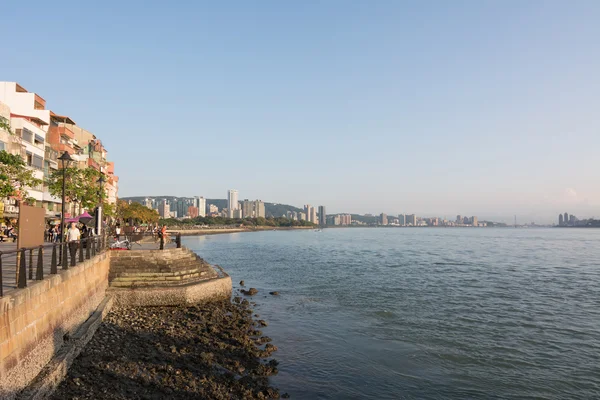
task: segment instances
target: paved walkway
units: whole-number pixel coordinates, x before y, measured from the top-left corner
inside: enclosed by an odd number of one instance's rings
[[[4,254],[0,256],[2,263],[2,288],[5,295],[11,291],[17,289],[16,272],[17,268],[16,265],[17,261],[16,252],[9,254]],[[52,251],[52,247],[49,246],[44,248],[43,259],[43,265],[44,277],[50,275]],[[131,250],[158,250],[160,246],[159,242],[147,241],[143,243],[134,243]],[[0,242],[0,252],[16,251],[16,243],[10,242]],[[38,251],[34,249],[33,256],[33,276],[35,280],[38,256]],[[27,284],[33,283],[29,278],[30,261],[29,256],[29,250],[26,254],[27,272]],[[170,242],[164,245],[166,249],[176,247],[175,242]],[[58,264],[57,268],[60,272],[61,267],[59,257],[59,249],[57,246],[57,260]],[[85,260],[86,249],[83,249]],[[47,246],[51,243],[45,243]],[[77,254],[77,261],[79,259]],[[70,261],[70,256],[68,260]]]

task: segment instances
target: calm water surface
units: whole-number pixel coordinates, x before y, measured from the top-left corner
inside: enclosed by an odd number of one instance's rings
[[[274,231],[186,238],[184,243],[210,262],[223,266],[232,276],[234,288],[241,279],[258,290],[256,312],[270,324],[263,332],[272,338],[280,350],[274,355],[280,362],[280,374],[273,379],[274,384],[297,399],[423,399],[510,398],[585,399],[600,398],[600,229],[434,229],[327,229],[322,231]],[[279,297],[267,296],[273,289],[282,293]]]

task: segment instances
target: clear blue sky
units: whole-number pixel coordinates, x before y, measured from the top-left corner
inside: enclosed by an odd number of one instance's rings
[[[16,81],[45,98],[51,110],[68,115],[102,139],[121,179],[120,195],[200,195],[224,198],[229,187],[239,189],[240,197],[293,204],[325,204],[329,212],[414,213],[422,215],[475,215],[512,220],[512,215],[547,222],[560,212],[600,217],[600,1],[290,1],[170,2],[129,1],[54,1],[9,2],[2,5],[2,58],[0,80]]]

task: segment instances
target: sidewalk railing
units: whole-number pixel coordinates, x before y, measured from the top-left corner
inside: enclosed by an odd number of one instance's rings
[[[106,251],[109,244],[108,236],[95,236],[80,240],[64,243],[47,244],[35,247],[23,248],[6,251],[0,251],[0,297],[2,297],[5,285],[11,289],[18,289],[27,287],[27,280],[43,280],[45,276],[57,274],[59,268],[65,270]]]

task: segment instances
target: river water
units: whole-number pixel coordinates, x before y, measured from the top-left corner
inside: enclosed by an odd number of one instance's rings
[[[258,289],[256,312],[270,324],[263,331],[278,347],[279,375],[273,378],[273,384],[296,399],[427,399],[508,398],[586,399],[600,398],[600,229],[424,228],[352,228],[315,231],[272,231],[184,238],[184,244],[212,263],[221,265],[231,274],[235,288],[240,280]],[[267,294],[275,290],[281,293],[277,298]]]

